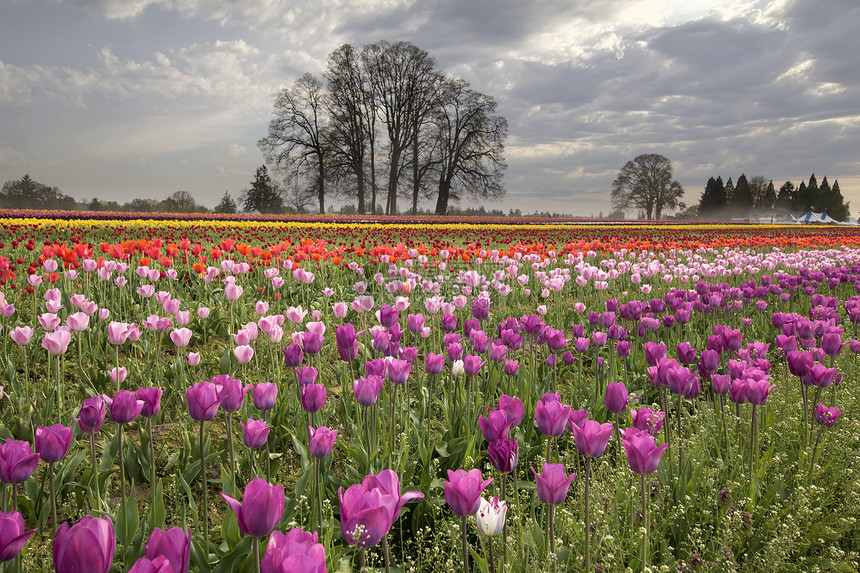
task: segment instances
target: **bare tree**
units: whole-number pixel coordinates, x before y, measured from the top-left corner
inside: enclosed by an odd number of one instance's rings
[[[497,200],[503,196],[502,175],[506,166],[503,153],[508,124],[504,117],[496,115],[496,103],[493,98],[469,88],[469,83],[461,79],[446,80],[441,99],[441,104],[434,119],[440,149],[438,194],[435,214],[446,214],[450,200],[459,198],[459,193],[464,191],[474,199]]]
[[[288,89],[282,90],[275,102],[268,136],[258,141],[258,145],[267,161],[274,164],[277,169],[286,170],[290,168],[306,170],[315,174],[319,212],[325,213],[326,158],[329,151],[325,132],[328,125],[326,93],[320,80],[311,74],[304,74]]]
[[[375,165],[375,138],[376,108],[368,78],[358,52],[348,43],[329,54],[328,68],[323,75],[328,85],[328,112],[330,119],[330,173],[336,177],[342,174],[347,174],[354,179],[358,203],[358,212],[363,215],[366,211],[366,191],[368,174],[371,179],[371,206],[376,202]]]
[[[386,207],[386,214],[397,214],[397,196],[400,171],[403,155],[414,142],[414,132],[418,129],[427,113],[428,101],[432,100],[439,77],[433,58],[425,51],[410,43],[382,41],[365,47],[362,51],[361,57],[368,72],[373,93],[378,106],[379,114],[386,127],[388,138],[388,197]]]
[[[676,181],[671,179],[673,172],[670,160],[659,154],[643,154],[626,163],[613,183],[611,197],[613,209],[643,209],[648,220],[655,216],[659,221],[664,209],[675,208],[684,192],[683,187]]]

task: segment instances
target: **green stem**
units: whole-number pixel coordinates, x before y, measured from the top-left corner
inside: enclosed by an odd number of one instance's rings
[[[469,573],[468,549],[467,530],[467,516],[462,516],[461,527],[461,533],[463,565],[463,569],[464,573]]]
[[[809,476],[808,481],[811,482],[812,475],[814,470],[814,464],[817,451],[818,448],[823,436],[824,426],[821,426],[819,430],[815,444],[812,453],[810,464]]]
[[[552,569],[553,573],[556,573],[557,568],[556,563],[554,531],[554,505],[549,504],[548,507],[548,532],[550,556],[552,564]]]
[[[590,548],[590,475],[591,457],[586,456],[586,462],[584,490],[584,528],[585,550],[585,571],[591,571]]]
[[[495,563],[494,546],[493,548],[494,542],[494,537],[489,535],[487,539],[488,541],[488,557],[490,573],[495,573],[496,571]]]
[[[260,544],[260,540],[258,537],[254,537],[253,544],[253,550],[255,569],[256,573],[261,573],[260,550],[259,546]]]
[[[235,458],[232,431],[232,411],[226,411],[226,425],[229,457],[231,480],[235,486]]]
[[[54,526],[53,528],[53,532],[56,533],[58,529],[58,524],[57,509],[54,478],[54,463],[49,463],[49,482],[51,499],[52,507],[52,517]]]
[[[321,458],[315,458],[315,479],[317,503],[317,523],[318,531],[322,531],[322,522],[323,518],[322,513],[322,493],[320,475]]]
[[[204,540],[204,544],[208,554],[209,535],[208,512],[208,505],[207,482],[205,463],[204,438],[204,423],[201,419],[200,423],[199,434],[200,456],[200,469],[202,481],[203,510]]]
[[[382,540],[383,550],[384,565],[386,573],[390,573],[390,553],[389,546],[387,536],[389,535],[386,533]]]
[[[124,459],[124,436],[123,425],[119,424],[118,430],[119,436],[119,460],[121,483],[121,499],[124,503],[126,493]]]
[[[153,524],[155,517],[155,505],[156,477],[155,463],[153,439],[152,433],[151,416],[147,418],[147,435],[149,443],[150,469],[150,478],[151,502],[153,517]]]
[[[101,510],[102,505],[98,475],[98,465],[95,450],[95,441],[93,433],[88,433],[89,441],[91,461],[92,471],[92,475],[91,480],[94,481],[96,494],[95,498]]]
[[[756,424],[757,420],[756,413],[756,404],[752,403],[751,430],[750,459],[750,476],[749,495],[752,501],[751,505],[755,507],[756,489],[756,463],[757,431]]]
[[[643,518],[643,524],[644,526],[641,553],[642,569],[644,572],[649,562],[649,557],[650,519],[648,515],[648,498],[646,482],[646,474],[641,474],[640,478],[642,498]]]

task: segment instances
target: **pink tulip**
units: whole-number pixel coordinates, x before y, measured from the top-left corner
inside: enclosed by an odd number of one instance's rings
[[[171,331],[170,336],[171,339],[177,347],[186,347],[190,340],[192,333],[191,329],[185,328],[178,328]]]
[[[187,359],[190,366],[196,366],[200,363],[201,356],[199,353],[191,352],[187,354]]]
[[[245,345],[240,345],[233,350],[233,353],[239,363],[244,364],[249,363],[252,358],[254,354],[254,350],[251,346]]]
[[[80,332],[87,329],[89,325],[89,316],[83,312],[76,312],[76,313],[69,315],[66,320],[66,324],[75,332]]]
[[[42,340],[42,347],[46,349],[50,354],[57,355],[63,354],[67,351],[71,338],[71,333],[67,330],[56,330],[58,331],[46,333]]]
[[[125,343],[128,338],[129,332],[129,325],[126,323],[111,321],[108,325],[108,340],[110,344],[117,345],[121,345]]]
[[[17,327],[10,331],[10,337],[17,345],[21,346],[25,346],[30,343],[33,333],[33,329],[28,326],[23,326],[21,327]]]

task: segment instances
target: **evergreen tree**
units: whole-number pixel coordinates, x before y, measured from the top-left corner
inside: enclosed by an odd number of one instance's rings
[[[732,197],[731,206],[736,209],[745,211],[748,210],[754,206],[754,200],[751,189],[746,177],[743,173],[739,178],[735,186],[734,192]]]
[[[793,209],[800,211],[809,211],[809,205],[807,202],[807,187],[805,181],[801,181],[794,196]]]
[[[726,204],[732,206],[735,189],[735,187],[731,177],[727,181],[725,185],[726,199]]]
[[[235,214],[238,208],[236,203],[231,196],[228,191],[225,190],[225,192],[220,202],[214,209],[214,213],[227,214]]]
[[[245,195],[243,209],[248,212],[257,211],[261,213],[277,213],[282,211],[283,207],[283,200],[279,188],[271,179],[268,173],[267,167],[263,165],[256,170],[255,177],[251,184],[251,188]]]
[[[814,174],[812,174],[808,183],[804,187],[803,183],[798,190],[797,200],[799,209],[805,211],[811,210],[817,212],[821,212],[822,210],[820,191]]]
[[[780,188],[776,201],[777,206],[782,208],[793,209],[796,198],[796,189],[794,185],[791,181],[786,181]]]
[[[707,182],[704,193],[701,197],[698,210],[699,215],[705,218],[712,217],[727,206],[726,194],[726,190],[720,175],[715,180],[712,176]]]
[[[772,180],[770,180],[766,189],[765,192],[762,203],[765,206],[769,208],[776,205],[777,201],[777,196],[774,185]]]
[[[826,212],[833,218],[839,221],[846,221],[850,216],[850,212],[849,205],[845,202],[838,184],[838,180],[835,180],[833,186],[829,186],[826,176],[822,181],[820,188],[823,204],[826,205]]]

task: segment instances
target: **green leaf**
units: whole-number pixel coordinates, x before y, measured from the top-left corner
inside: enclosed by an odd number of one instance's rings
[[[163,497],[163,487],[162,480],[159,479],[156,486],[155,497],[152,502],[153,506],[153,527],[163,528],[163,526],[166,520],[166,510]]]
[[[134,482],[132,482],[131,492],[133,493],[123,501],[120,506],[117,513],[115,530],[117,541],[122,545],[129,545],[132,541],[139,528],[139,514],[136,502],[134,498]]]

